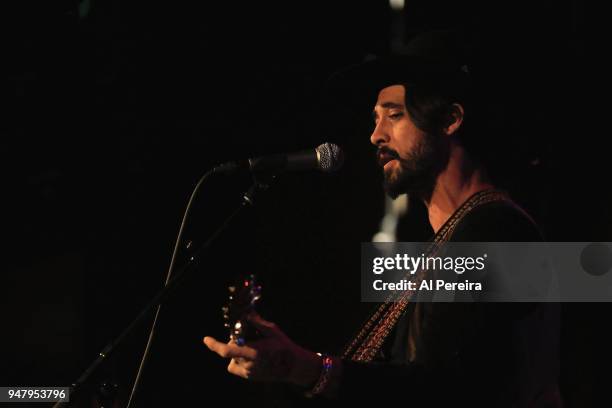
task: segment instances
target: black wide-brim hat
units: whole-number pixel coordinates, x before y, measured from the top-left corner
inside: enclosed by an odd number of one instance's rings
[[[470,85],[471,79],[469,60],[469,47],[464,34],[453,30],[433,31],[420,34],[407,44],[400,53],[381,57],[371,57],[364,62],[346,67],[336,72],[329,78],[326,91],[326,95],[331,103],[357,113],[365,111],[371,111],[376,101],[377,96],[381,89],[396,84],[442,84],[465,87]]]

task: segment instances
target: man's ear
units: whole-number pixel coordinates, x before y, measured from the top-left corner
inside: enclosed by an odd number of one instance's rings
[[[454,103],[451,107],[449,114],[449,118],[447,126],[443,129],[445,134],[448,135],[454,134],[460,127],[463,121],[464,115],[464,110],[462,106],[458,103]]]

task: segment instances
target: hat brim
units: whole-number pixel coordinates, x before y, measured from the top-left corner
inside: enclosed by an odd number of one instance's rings
[[[328,81],[326,89],[326,97],[333,105],[344,108],[357,114],[362,114],[367,111],[371,111],[375,103],[379,92],[386,87],[398,84],[425,83],[460,80],[464,73],[459,65],[452,61],[434,60],[416,56],[390,56],[372,60],[347,67],[333,74]]]

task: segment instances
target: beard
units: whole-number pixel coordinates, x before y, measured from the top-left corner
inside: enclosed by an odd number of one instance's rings
[[[437,177],[444,168],[446,168],[449,158],[449,149],[442,135],[435,135],[427,133],[416,144],[411,152],[404,158],[400,157],[397,153],[385,147],[381,148],[394,155],[397,164],[387,171],[384,172],[384,190],[392,199],[396,199],[400,195],[405,193],[410,194],[416,194],[423,197],[428,197],[433,190]]]

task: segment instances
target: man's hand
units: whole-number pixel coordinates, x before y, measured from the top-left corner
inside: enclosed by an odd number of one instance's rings
[[[297,345],[291,340],[273,323],[264,320],[257,313],[253,313],[248,316],[248,321],[261,333],[262,338],[240,347],[233,342],[227,343],[220,342],[211,337],[206,337],[202,340],[208,348],[222,357],[231,359],[227,370],[233,374],[250,380],[287,382],[304,387],[311,387],[317,380],[323,367],[319,356]]]

